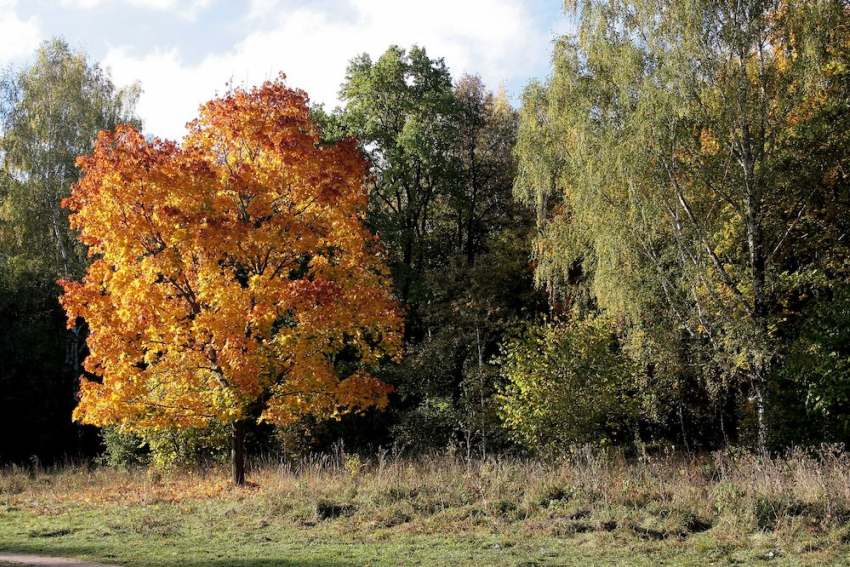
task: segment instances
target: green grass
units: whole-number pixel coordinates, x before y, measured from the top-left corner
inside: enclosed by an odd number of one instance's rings
[[[235,488],[224,482],[225,470],[198,470],[164,474],[103,468],[69,467],[50,471],[9,468],[0,473],[0,549],[88,559],[135,566],[340,566],[451,565],[536,566],[850,565],[850,459],[845,453],[827,452],[816,458],[799,453],[784,459],[759,459],[746,455],[716,455],[693,460],[672,456],[630,462],[596,456],[588,452],[556,465],[499,458],[469,463],[445,456],[412,460],[377,459],[367,463],[346,455],[316,457],[297,463],[258,465],[249,474],[255,487]]]

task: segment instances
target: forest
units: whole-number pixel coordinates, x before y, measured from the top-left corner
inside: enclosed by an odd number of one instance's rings
[[[95,457],[112,464],[147,463],[162,467],[266,455],[298,457],[340,446],[353,453],[421,454],[448,449],[469,459],[496,454],[555,458],[587,446],[645,455],[674,448],[690,455],[730,447],[765,454],[850,440],[850,8],[841,0],[727,2],[575,0],[576,32],[553,42],[551,74],[526,86],[517,109],[503,91],[470,74],[453,78],[442,59],[421,46],[390,46],[379,58],[352,54],[335,109],[324,108],[279,79],[258,88],[236,87],[204,106],[181,144],[149,137],[134,110],[143,85],[116,88],[108,70],[60,38],[43,43],[27,65],[0,74],[0,319],[0,462],[49,463]],[[206,191],[224,178],[267,190],[290,204],[263,210],[258,200],[223,209]],[[270,280],[246,250],[281,260]],[[197,298],[180,270],[189,270],[211,295]],[[309,218],[292,207],[307,202],[324,212]],[[144,236],[156,209],[160,241]],[[249,148],[267,143],[276,150],[255,158]],[[174,303],[174,313],[151,308]],[[277,132],[256,124],[283,124]]]

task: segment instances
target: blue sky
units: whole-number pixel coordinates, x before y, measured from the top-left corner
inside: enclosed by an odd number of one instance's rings
[[[286,72],[290,86],[306,89],[312,100],[333,108],[337,103],[336,97],[348,60],[365,51],[375,59],[393,43],[405,47],[415,44],[424,46],[431,57],[443,57],[456,79],[466,72],[479,74],[494,91],[503,83],[515,102],[530,79],[547,76],[552,39],[568,30],[568,19],[562,12],[562,0],[72,0],[0,0],[0,65],[24,65],[42,40],[61,35],[72,45],[84,48],[91,58],[110,68],[114,82],[122,86],[139,80],[143,90],[138,109],[148,133],[173,139],[182,137],[185,123],[195,117],[198,105],[215,96],[230,79],[241,85],[253,85]]]

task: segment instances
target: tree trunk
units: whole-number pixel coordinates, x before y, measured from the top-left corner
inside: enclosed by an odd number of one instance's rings
[[[83,373],[82,364],[85,352],[87,329],[83,320],[79,317],[72,328],[65,331],[66,347],[65,371],[67,382],[67,387],[71,394],[74,407],[80,402],[80,384]],[[82,424],[75,419],[73,426],[76,434],[75,443],[75,453],[80,459],[85,456],[84,430]]]
[[[757,440],[758,450],[761,455],[767,455],[767,440],[768,434],[765,416],[765,404],[763,394],[763,373],[761,368],[757,367],[753,377],[753,386],[754,390],[752,398],[755,403],[757,422]]]
[[[245,484],[245,423],[243,419],[232,423],[232,438],[231,453],[232,479],[235,485],[240,486]]]

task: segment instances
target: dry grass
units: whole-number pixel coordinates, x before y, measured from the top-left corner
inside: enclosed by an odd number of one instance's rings
[[[227,483],[225,469],[188,470],[161,474],[141,469],[126,470],[69,465],[56,470],[9,468],[0,473],[0,511],[18,510],[51,517],[82,508],[119,507],[138,511],[129,523],[111,526],[111,530],[167,538],[182,533],[185,514],[237,523],[254,532],[283,522],[306,530],[321,529],[376,541],[433,534],[471,534],[505,537],[505,545],[536,538],[589,537],[652,549],[676,546],[692,553],[730,557],[744,549],[752,554],[779,550],[787,556],[808,555],[827,561],[847,552],[850,541],[850,455],[832,446],[815,451],[792,451],[784,457],[760,457],[746,453],[718,453],[691,458],[671,453],[631,460],[581,449],[559,462],[526,461],[502,456],[469,462],[446,455],[396,459],[385,453],[368,460],[339,451],[295,461],[252,463],[249,475],[252,485],[241,489]]]
[[[343,453],[313,455],[300,461],[256,461],[249,469],[250,487],[241,489],[230,486],[225,469],[196,469],[162,473],[140,468],[129,469],[68,465],[54,469],[9,466],[0,473],[0,505],[48,511],[84,504],[145,505],[237,497],[285,514],[302,513],[304,522],[342,516],[360,520],[366,527],[413,522],[425,529],[436,521],[472,525],[490,522],[518,522],[536,519],[580,521],[592,527],[593,521],[634,523],[642,517],[656,517],[669,535],[690,533],[726,521],[747,532],[799,529],[802,523],[814,530],[845,525],[850,519],[850,455],[832,446],[817,451],[794,450],[784,457],[764,458],[748,453],[718,453],[691,458],[671,453],[628,460],[581,449],[559,462],[530,461],[501,456],[471,462],[441,454],[416,458],[392,458],[385,452],[369,460]]]

